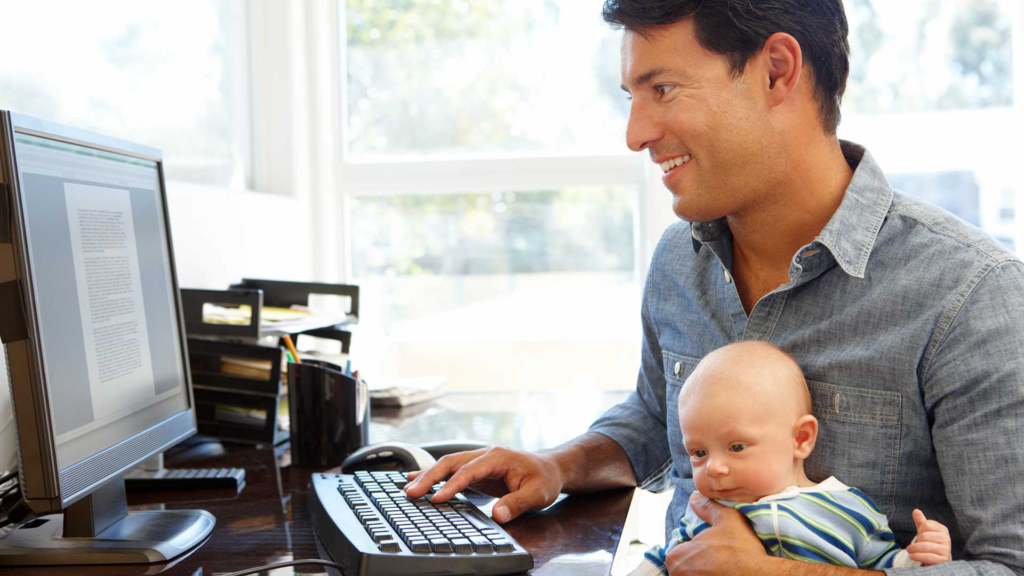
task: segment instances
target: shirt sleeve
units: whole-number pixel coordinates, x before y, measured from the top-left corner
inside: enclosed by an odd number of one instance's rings
[[[643,330],[641,365],[637,380],[636,390],[623,402],[611,408],[591,425],[589,431],[605,435],[620,445],[629,459],[639,487],[653,491],[661,490],[667,487],[667,472],[672,464],[666,425],[666,388],[657,329],[650,315],[649,301],[651,297],[652,278],[658,268],[654,259],[645,286],[641,315]]]
[[[1024,574],[1024,463],[1024,352],[1024,263],[1010,259],[982,269],[957,297],[962,304],[949,307],[924,355],[920,371],[923,397],[931,424],[932,441],[945,486],[946,496],[953,510],[964,543],[962,559],[927,568],[928,574],[937,576],[1000,575]],[[911,569],[898,568],[885,570],[891,575],[911,574]]]

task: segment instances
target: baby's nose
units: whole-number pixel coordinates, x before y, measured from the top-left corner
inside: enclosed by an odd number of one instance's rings
[[[727,475],[729,471],[727,465],[723,462],[719,460],[711,460],[708,465],[708,474],[712,476],[718,477],[722,476]]]

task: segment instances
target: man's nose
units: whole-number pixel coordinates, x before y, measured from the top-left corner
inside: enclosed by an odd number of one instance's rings
[[[647,103],[641,102],[638,98],[634,98],[631,105],[626,134],[627,146],[632,150],[638,152],[647,149],[654,143],[661,139],[663,135],[660,125],[653,116],[652,107]]]

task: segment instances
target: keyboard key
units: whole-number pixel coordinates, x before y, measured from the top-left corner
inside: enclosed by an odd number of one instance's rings
[[[474,548],[475,552],[483,554],[484,553],[491,553],[494,551],[491,543],[488,539],[481,537],[475,537],[469,538]]]
[[[472,554],[474,550],[472,544],[468,539],[462,538],[455,538],[451,540],[451,542],[454,548],[455,554]]]
[[[402,551],[398,542],[393,540],[385,540],[380,542],[378,546],[382,552],[395,553]]]
[[[501,553],[514,551],[514,547],[511,542],[506,539],[500,539],[492,541],[492,542],[497,552]]]
[[[431,547],[435,553],[452,553],[453,551],[451,543],[447,539],[443,538],[435,538],[430,540]]]
[[[409,546],[412,551],[416,553],[428,553],[432,552],[431,546],[428,540],[422,539],[413,539],[409,541]]]

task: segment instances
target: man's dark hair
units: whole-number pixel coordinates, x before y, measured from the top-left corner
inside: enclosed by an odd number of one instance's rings
[[[742,74],[749,59],[761,49],[768,37],[777,32],[787,33],[796,38],[812,71],[821,122],[827,133],[835,134],[840,120],[840,106],[849,70],[848,26],[842,0],[604,0],[603,19],[614,27],[627,29],[643,35],[653,28],[674,23],[692,16],[697,40],[704,48],[729,58],[734,76]]]

